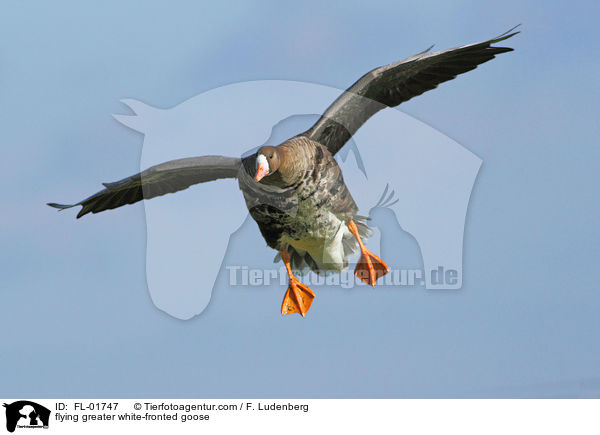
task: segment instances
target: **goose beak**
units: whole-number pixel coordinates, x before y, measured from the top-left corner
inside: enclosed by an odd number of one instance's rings
[[[257,171],[255,177],[255,181],[259,181],[263,178],[269,173],[269,169],[267,165],[265,163],[267,162],[258,161],[257,164]]]

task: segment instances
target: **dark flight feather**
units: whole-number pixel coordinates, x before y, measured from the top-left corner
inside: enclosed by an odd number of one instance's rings
[[[205,156],[201,157],[185,158],[166,162],[152,167],[142,172],[112,183],[102,183],[106,188],[75,204],[67,205],[52,203],[48,203],[48,205],[62,210],[80,205],[83,206],[76,217],[79,218],[89,213],[95,213],[129,204],[185,189],[192,185],[224,178],[236,178],[241,164],[241,159],[219,156]]]
[[[499,54],[512,51],[512,48],[502,47],[495,47],[491,45],[507,39],[520,32],[514,31],[516,27],[495,38],[482,42],[433,53],[428,53],[431,48],[405,59],[392,64],[374,69],[363,76],[332,103],[313,127],[299,136],[305,136],[327,147],[334,156],[366,121],[377,112],[387,107],[394,107],[410,99],[436,87],[441,83],[454,79],[458,75],[474,69],[479,65],[492,59]]]

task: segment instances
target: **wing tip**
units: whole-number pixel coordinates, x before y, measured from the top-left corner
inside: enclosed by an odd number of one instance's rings
[[[491,40],[490,39],[490,44],[499,42],[507,39],[510,38],[515,35],[521,33],[521,31],[515,31],[515,29],[519,28],[522,24],[520,23],[515,26],[501,34]]]
[[[83,204],[77,203],[79,204],[65,204],[51,203],[47,203],[45,204],[53,208],[57,209],[59,212]],[[89,212],[89,210],[87,210],[82,205],[82,208],[76,217],[78,219]]]
[[[84,206],[78,213],[76,217],[76,219],[80,219],[83,216],[89,213],[90,212],[89,208],[87,211]]]
[[[70,208],[75,206],[77,204],[70,204],[72,205],[53,203],[46,203],[46,205],[57,209],[60,211]]]

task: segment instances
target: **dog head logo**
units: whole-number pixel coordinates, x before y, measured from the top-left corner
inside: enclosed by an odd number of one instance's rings
[[[43,406],[31,401],[22,400],[8,404],[4,404],[6,416],[6,427],[9,432],[14,432],[17,427],[22,428],[47,428],[49,424],[49,420],[51,411]]]

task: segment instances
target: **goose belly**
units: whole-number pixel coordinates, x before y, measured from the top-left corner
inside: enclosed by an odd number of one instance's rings
[[[296,228],[303,228],[303,231],[284,232],[279,242],[291,245],[299,254],[307,253],[311,256],[322,270],[330,270],[339,271],[343,270],[346,264],[343,240],[344,236],[350,234],[346,224],[331,212],[318,213],[309,220],[304,219],[300,216],[297,216],[301,222]]]

